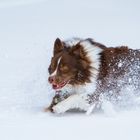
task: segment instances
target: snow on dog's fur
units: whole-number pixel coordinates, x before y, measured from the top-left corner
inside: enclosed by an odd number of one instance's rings
[[[50,76],[49,77],[49,81],[56,93],[55,97],[53,99],[51,105],[47,109],[53,112],[58,113],[63,113],[71,109],[77,108],[86,111],[92,110],[93,107],[100,102],[100,97],[105,94],[108,98],[115,97],[117,100],[121,93],[122,87],[133,85],[135,91],[138,91],[140,88],[140,50],[132,50],[125,46],[118,47],[112,48],[114,47],[108,47],[89,38],[85,39],[74,38],[70,40],[66,41],[62,41],[57,38],[54,44],[54,50],[53,55],[49,69]]]

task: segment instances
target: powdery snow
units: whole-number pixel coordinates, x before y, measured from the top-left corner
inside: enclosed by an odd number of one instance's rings
[[[54,115],[50,113],[44,113],[43,110],[50,102],[54,94],[53,91],[47,81],[48,74],[47,69],[52,55],[53,43],[56,37],[66,39],[74,36],[82,38],[88,37],[92,37],[96,40],[108,46],[128,45],[133,48],[140,48],[139,40],[140,32],[140,14],[139,6],[140,2],[136,0],[132,2],[124,0],[125,1],[115,1],[111,0],[107,1],[87,0],[73,0],[69,1],[63,0],[58,1],[50,0],[41,0],[41,2],[38,0],[22,1],[13,0],[13,2],[6,0],[5,2],[0,0],[0,140],[39,140],[37,139],[46,140],[66,140],[64,139],[97,140],[119,140],[123,139],[132,140],[139,140],[140,136],[139,132],[140,128],[140,99],[138,98],[133,101],[125,100],[121,103],[130,106],[126,108],[120,108],[116,110],[114,108],[109,102],[105,102],[101,111],[95,110],[92,115],[87,115],[82,112],[69,112],[63,115]],[[131,92],[129,87],[127,93]],[[129,98],[133,98],[130,93]],[[121,63],[118,64],[121,68]]]

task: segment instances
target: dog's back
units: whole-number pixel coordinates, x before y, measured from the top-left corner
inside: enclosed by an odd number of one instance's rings
[[[127,89],[128,90],[133,91],[133,93],[140,94],[140,50],[135,50],[127,48],[129,47],[123,46],[122,47],[110,48],[106,48],[101,54],[101,62],[100,71],[98,79],[97,90],[98,94],[100,91],[100,94],[104,92],[105,93],[109,94],[109,96],[116,96],[116,97],[124,91],[125,93]]]

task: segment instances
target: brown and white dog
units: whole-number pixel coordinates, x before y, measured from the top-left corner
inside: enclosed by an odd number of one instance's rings
[[[77,108],[86,111],[92,110],[100,101],[100,97],[105,94],[108,100],[109,99],[113,98],[117,100],[121,93],[122,89],[129,86],[134,91],[137,93],[140,89],[140,50],[135,50],[129,49],[125,46],[118,47],[112,48],[114,47],[107,47],[104,45],[94,41],[94,40],[89,38],[85,39],[74,38],[68,41],[62,41],[57,38],[54,44],[54,50],[53,55],[49,69],[49,81],[56,93],[56,95],[53,99],[51,105],[46,109],[53,112],[58,113],[63,113],[71,109]]]

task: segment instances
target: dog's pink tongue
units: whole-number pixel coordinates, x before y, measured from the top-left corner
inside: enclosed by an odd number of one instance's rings
[[[55,84],[52,85],[53,89],[55,89],[55,90],[63,88],[66,84],[67,83],[63,83],[59,85]]]
[[[54,90],[55,88],[55,90],[60,88],[59,85],[53,84],[52,86]]]

